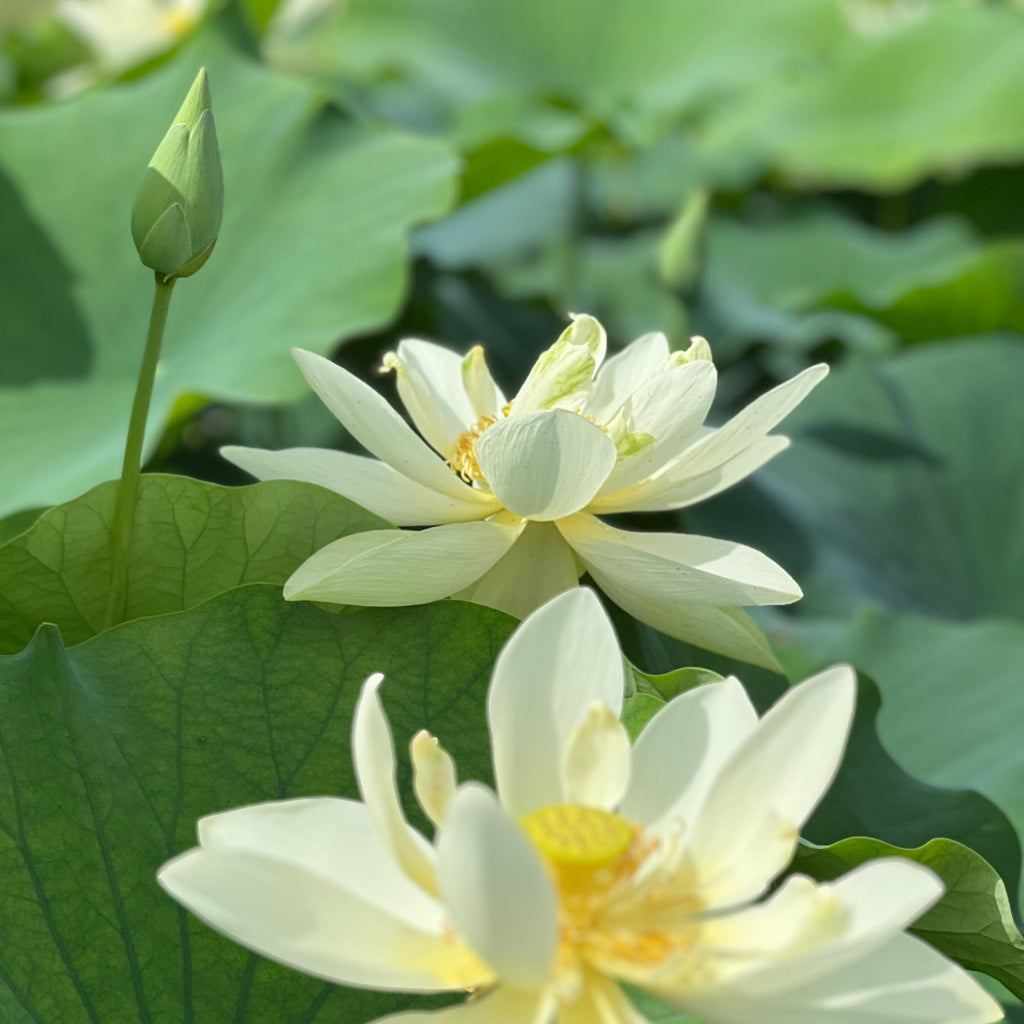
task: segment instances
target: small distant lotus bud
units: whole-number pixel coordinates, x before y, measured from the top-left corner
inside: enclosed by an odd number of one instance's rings
[[[132,235],[142,262],[165,278],[184,277],[194,273],[206,262],[218,237],[223,213],[223,179],[206,71],[201,69],[173,123],[151,159],[132,210]]]
[[[676,291],[685,291],[693,285],[700,267],[701,253],[708,210],[709,196],[707,192],[697,191],[691,194],[668,230],[661,245],[659,255],[659,275],[663,284]]]

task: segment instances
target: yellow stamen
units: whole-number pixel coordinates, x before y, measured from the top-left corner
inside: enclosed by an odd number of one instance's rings
[[[456,441],[451,457],[447,460],[449,465],[455,473],[468,483],[485,481],[476,458],[476,443],[485,430],[496,422],[495,417],[481,416],[475,425],[462,433]]]

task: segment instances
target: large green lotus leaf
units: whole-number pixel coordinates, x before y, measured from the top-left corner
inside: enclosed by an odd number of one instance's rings
[[[407,742],[419,728],[430,728],[456,756],[464,778],[491,777],[483,701],[493,660],[515,622],[507,615],[477,606],[452,602],[405,610],[362,610],[339,614],[281,600],[278,587],[241,587],[191,611],[129,622],[68,650],[55,627],[43,627],[23,654],[0,659],[0,933],[11,940],[0,944],[0,1015],[7,1024],[106,1024],[112,1022],[242,1021],[249,1024],[353,1024],[422,1002],[337,988],[253,958],[179,909],[156,885],[155,871],[165,859],[195,844],[195,822],[201,815],[256,801],[324,794],[357,795],[348,745],[353,707],[363,680],[377,669],[387,673],[382,695],[395,727],[404,785],[408,780]]]
[[[905,343],[1007,330],[1024,333],[1024,245],[1012,241],[995,244],[980,250],[955,273],[945,280],[922,283],[902,296],[888,308],[874,314]]]
[[[233,489],[175,475],[149,474],[142,477],[128,577],[126,620],[187,609],[236,586],[255,582],[281,584],[304,560],[321,547],[344,534],[385,526],[382,520],[336,494],[316,486],[294,481],[270,481]],[[66,504],[47,510],[27,531],[0,548],[0,655],[21,651],[42,622],[58,624],[66,643],[77,643],[105,628],[111,571],[111,527],[118,484],[111,481]]]
[[[1016,724],[1024,720],[1024,688],[1020,684],[1020,666],[1024,661],[1024,625],[1005,621],[957,623],[871,610],[863,613],[851,623],[805,623],[793,619],[779,630],[777,649],[784,661],[801,669],[847,659],[875,678],[885,700],[877,728],[886,748],[913,774],[936,785],[975,789],[997,803],[1009,816],[1019,832],[1024,835],[1024,747]],[[998,867],[1014,892],[1014,884],[991,851],[976,842],[967,842]],[[883,836],[901,846],[919,845],[920,840]],[[840,837],[834,832],[828,836],[810,838],[828,843]]]
[[[758,82],[832,42],[839,29],[839,14],[832,4],[813,0],[738,0],[725,4],[709,0],[615,0],[602,4],[599,17],[588,0],[519,0],[358,0],[348,6],[338,32],[338,68],[362,78],[384,69],[403,68],[421,86],[461,110],[488,97],[523,93],[569,101],[594,117],[630,131],[706,103],[712,98]]]
[[[879,315],[918,290],[941,287],[964,273],[978,258],[978,246],[964,222],[951,218],[937,218],[902,232],[884,232],[826,208],[812,208],[796,216],[749,221],[718,216],[709,223],[701,299],[702,329],[713,342],[768,340],[791,347],[806,347],[837,336],[860,348],[891,347],[897,341],[898,326]]]
[[[835,372],[786,422],[784,431],[794,439],[793,448],[758,474],[757,486],[767,490],[772,516],[742,516],[740,505],[753,499],[748,488],[686,513],[690,528],[713,533],[717,530],[780,557],[799,576],[807,597],[797,607],[798,614],[847,613],[865,599],[895,611],[911,611],[961,620],[998,616],[1024,619],[1024,529],[1024,404],[1019,400],[1024,380],[1024,347],[1017,337],[990,337],[920,346],[884,362],[856,362]]]
[[[142,174],[200,63],[208,65],[224,167],[227,206],[220,240],[207,266],[176,287],[150,417],[150,442],[155,441],[178,396],[191,393],[227,400],[268,402],[296,398],[307,390],[287,351],[294,345],[326,353],[339,339],[381,324],[393,314],[403,293],[407,234],[412,224],[442,213],[453,195],[454,158],[442,144],[371,127],[327,106],[320,90],[250,62],[209,37],[151,76],[60,103],[0,113],[0,306],[5,314],[0,354],[0,431],[6,439],[0,457],[0,514],[68,499],[116,473],[144,339],[154,283],[136,255],[128,226],[130,208]]]
[[[822,881],[830,881],[859,865],[878,858],[903,857],[926,866],[942,878],[946,891],[942,899],[909,930],[964,967],[982,972],[999,981],[1016,996],[1024,998],[1024,939],[1017,927],[1004,883],[992,866],[971,849],[948,839],[936,839],[916,849],[904,849],[869,838],[854,837],[821,849],[802,846],[792,868]]]
[[[804,209],[798,216],[761,221],[744,221],[723,217],[712,220],[708,233],[707,274],[711,281],[731,282],[763,303],[784,311],[806,310],[845,292],[871,308],[886,308],[914,288],[947,280],[967,266],[978,250],[967,224],[950,216],[925,222],[904,232],[884,232],[826,207]]]
[[[830,57],[805,74],[753,94],[747,107],[729,110],[714,129],[717,145],[752,147],[800,184],[859,187],[874,190],[901,190],[930,173],[944,171],[956,174],[976,163],[1010,163],[1024,155],[1024,125],[1006,118],[1024,88],[1024,12],[1007,4],[934,3],[900,24],[897,15],[886,31],[852,31]]]

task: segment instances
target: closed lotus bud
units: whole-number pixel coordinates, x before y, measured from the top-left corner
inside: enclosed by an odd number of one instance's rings
[[[151,159],[132,210],[132,235],[142,262],[167,279],[192,275],[206,262],[218,237],[223,211],[223,179],[206,70],[201,69],[173,123]]]

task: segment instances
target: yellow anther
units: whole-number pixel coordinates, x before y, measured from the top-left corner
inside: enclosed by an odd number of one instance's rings
[[[485,430],[496,422],[494,417],[482,416],[473,427],[463,432],[456,441],[451,456],[447,461],[453,471],[468,483],[477,482],[483,482],[484,478],[476,458],[476,443]]]
[[[634,830],[626,820],[615,814],[597,808],[575,805],[548,805],[525,816],[521,823],[533,843],[548,861],[557,867],[593,869],[609,865],[624,855],[633,840]]]

